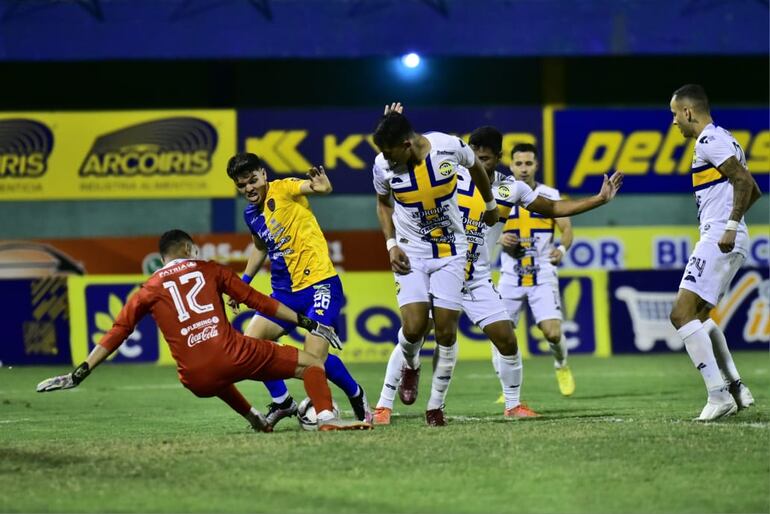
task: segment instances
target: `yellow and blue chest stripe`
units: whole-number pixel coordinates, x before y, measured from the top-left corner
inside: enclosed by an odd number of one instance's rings
[[[457,183],[457,177],[452,164],[445,161],[441,165],[436,175],[431,158],[427,156],[425,160],[407,171],[408,180],[401,180],[402,187],[390,180],[395,201],[405,207],[417,209],[420,220],[420,225],[424,232],[422,239],[431,243],[434,258],[445,257],[457,254],[453,236],[446,226],[441,226],[445,217],[444,211],[446,203],[451,201],[456,193]]]
[[[514,205],[503,229],[503,233],[515,233],[523,241],[522,245],[527,251],[526,255],[519,260],[518,281],[518,286],[532,286],[538,284],[538,270],[534,258],[537,252],[536,239],[536,234],[547,234],[553,237],[555,223],[554,219],[532,212],[519,206]]]
[[[695,191],[701,190],[712,186],[719,183],[727,181],[727,177],[721,174],[712,164],[707,162],[706,164],[696,167],[692,167],[691,171],[692,177],[692,185]]]

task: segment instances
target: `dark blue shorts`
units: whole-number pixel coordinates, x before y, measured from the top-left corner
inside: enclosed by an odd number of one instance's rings
[[[336,328],[339,315],[345,301],[341,282],[338,276],[334,276],[303,289],[295,292],[279,290],[273,292],[270,296],[294,310],[307,316],[319,322]],[[287,331],[293,330],[296,324],[259,314],[279,325]]]

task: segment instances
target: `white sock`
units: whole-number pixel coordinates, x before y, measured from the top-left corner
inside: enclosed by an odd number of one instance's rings
[[[289,392],[288,391],[282,395],[278,397],[273,397],[272,400],[275,403],[280,404],[284,402],[289,396]]]
[[[406,362],[402,352],[399,346],[394,346],[387,365],[384,381],[379,400],[376,405],[377,408],[384,407],[391,409],[393,408],[396,392],[402,376],[402,369]]]
[[[563,333],[560,340],[558,343],[554,343],[548,342],[549,345],[554,358],[554,364],[556,368],[560,368],[566,365],[566,361],[568,353],[568,351],[564,334]]]
[[[703,324],[703,329],[707,332],[712,344],[714,355],[720,370],[728,382],[735,382],[741,379],[739,374],[727,345],[726,339],[722,331],[710,317]]]
[[[523,378],[523,368],[519,351],[514,356],[506,356],[499,353],[499,376],[505,401],[505,408],[508,409],[514,408],[520,404],[520,391]]]
[[[418,369],[420,366],[420,362],[419,353],[423,343],[423,337],[416,342],[411,342],[405,338],[402,327],[398,333],[398,337],[399,345],[402,351],[406,361],[406,364],[412,369]]]
[[[700,371],[709,394],[715,393],[724,389],[724,381],[715,359],[710,339],[700,320],[697,319],[689,322],[677,330],[683,341],[688,354],[695,367]]]
[[[457,359],[457,342],[450,347],[436,346],[438,357],[433,374],[431,393],[427,406],[427,410],[439,409],[443,405],[451,380],[452,375]]]
[[[491,347],[491,358],[493,367],[497,376],[500,377],[500,366],[499,361],[500,355],[499,351],[496,346],[492,343],[490,343]]]

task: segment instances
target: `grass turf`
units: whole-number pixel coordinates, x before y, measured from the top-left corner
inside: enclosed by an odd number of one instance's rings
[[[430,385],[430,373],[423,374],[418,402],[409,408],[397,403],[392,425],[369,432],[311,433],[300,431],[295,419],[284,420],[273,434],[251,433],[243,420],[217,399],[198,399],[179,385],[173,368],[140,365],[102,366],[78,389],[44,394],[33,392],[38,380],[66,371],[60,368],[0,368],[0,512],[637,512],[770,512],[770,361],[766,352],[737,353],[736,362],[759,405],[722,421],[706,424],[691,422],[706,401],[702,381],[685,355],[618,356],[608,359],[570,357],[578,388],[571,399],[559,396],[550,358],[535,358],[525,361],[524,399],[543,416],[537,420],[503,421],[501,405],[495,403],[500,388],[489,362],[459,362],[450,390],[447,409],[449,427],[427,428],[423,416]],[[384,364],[361,364],[349,366],[375,404],[381,386]],[[241,389],[259,408],[270,400],[260,383],[242,383]],[[336,388],[331,389],[347,418],[353,415],[345,398]],[[298,400],[305,396],[300,381],[290,381],[290,389]]]

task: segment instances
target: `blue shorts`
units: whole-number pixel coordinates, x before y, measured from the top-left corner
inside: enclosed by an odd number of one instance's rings
[[[341,310],[345,303],[344,295],[341,282],[338,276],[334,276],[303,289],[295,292],[281,290],[273,291],[270,296],[294,310],[307,316],[323,324],[331,326],[337,329],[337,321]],[[258,314],[280,325],[287,332],[295,328],[296,324],[277,319],[263,314]]]

